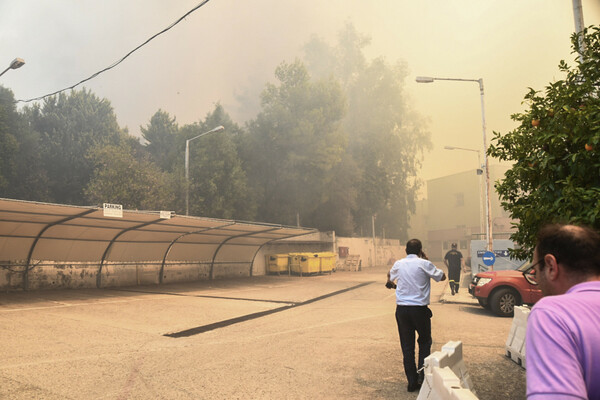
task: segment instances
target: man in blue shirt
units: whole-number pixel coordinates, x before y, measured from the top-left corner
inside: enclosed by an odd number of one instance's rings
[[[423,381],[424,372],[418,373],[415,361],[415,332],[418,333],[419,354],[418,361],[418,368],[422,369],[425,358],[430,355],[432,342],[431,331],[431,321],[432,313],[428,306],[430,302],[430,280],[433,279],[438,282],[446,279],[445,273],[428,260],[422,249],[422,243],[417,239],[410,239],[406,245],[407,258],[396,261],[388,273],[387,287],[393,287],[395,281],[396,289],[396,318],[403,356],[404,369],[408,382],[407,391],[412,392],[420,388]]]

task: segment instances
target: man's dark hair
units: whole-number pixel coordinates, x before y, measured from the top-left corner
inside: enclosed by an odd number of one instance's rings
[[[418,255],[421,253],[422,249],[422,244],[420,240],[416,239],[412,239],[407,242],[406,247],[406,253],[409,254],[414,254]]]
[[[557,262],[563,264],[571,271],[577,274],[584,276],[596,275],[600,274],[600,235],[597,231],[585,226],[554,224],[543,226],[543,228],[538,232],[537,239],[536,250],[539,260],[543,259],[545,255],[551,254],[556,258]]]

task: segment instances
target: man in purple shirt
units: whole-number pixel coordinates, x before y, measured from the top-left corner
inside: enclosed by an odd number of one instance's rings
[[[527,399],[600,399],[600,234],[590,228],[571,225],[556,225],[545,226],[538,234],[532,268],[524,273],[530,283],[538,284],[544,296],[533,308],[528,318],[526,341],[527,383]]]

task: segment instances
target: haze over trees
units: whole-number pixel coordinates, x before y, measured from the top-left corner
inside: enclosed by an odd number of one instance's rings
[[[572,36],[573,53],[576,57],[575,66],[570,66],[564,61],[560,62],[559,69],[566,73],[566,78],[550,83],[543,91],[529,90],[524,99],[528,109],[521,113],[513,115],[512,119],[520,123],[516,129],[504,135],[495,132],[488,154],[493,157],[514,163],[503,180],[495,185],[505,209],[510,212],[511,217],[519,220],[518,229],[511,237],[521,247],[514,252],[519,259],[531,258],[535,244],[535,235],[543,224],[553,222],[581,223],[600,229],[600,33],[600,28],[594,26],[584,33],[585,50],[580,50],[578,36]],[[581,51],[583,62],[578,58]]]
[[[158,110],[141,129],[144,144],[119,126],[110,102],[85,89],[51,97],[17,111],[11,91],[0,86],[0,197],[83,205],[107,202],[122,204],[127,209],[171,210],[181,214],[185,213],[185,192],[189,187],[191,215],[221,218],[250,220],[293,225],[299,220],[300,225],[335,231],[342,235],[371,234],[372,216],[377,219],[378,231],[385,230],[387,237],[405,238],[419,183],[417,176],[423,151],[430,143],[418,116],[411,111],[403,87],[407,72],[403,64],[390,64],[382,58],[367,61],[363,50],[370,42],[349,24],[339,34],[337,43],[331,45],[315,37],[306,44],[304,58],[282,62],[274,71],[275,81],[265,85],[258,114],[243,126],[237,125],[219,103],[196,123],[180,126],[168,111]],[[185,141],[220,125],[226,129],[190,142],[190,180],[186,182],[184,171]]]
[[[256,118],[248,124],[248,133],[243,138],[244,143],[241,153],[247,167],[251,184],[257,191],[259,219],[269,222],[281,222],[295,225],[297,215],[301,215],[303,225],[312,226],[317,222],[314,213],[331,198],[330,186],[334,179],[334,166],[340,162],[345,146],[344,137],[341,131],[341,119],[345,112],[345,100],[339,84],[331,79],[312,81],[303,63],[298,60],[291,64],[282,63],[275,71],[279,84],[268,84],[262,95],[262,110]]]
[[[377,225],[392,237],[405,238],[409,224],[408,214],[414,211],[416,194],[420,183],[417,177],[424,151],[430,144],[429,137],[419,116],[409,108],[408,98],[403,90],[404,82],[408,75],[407,68],[401,63],[390,65],[383,57],[368,61],[364,54],[364,49],[370,42],[369,38],[358,33],[352,24],[347,24],[338,35],[338,43],[332,47],[315,37],[304,47],[308,68],[317,76],[334,76],[341,84],[347,99],[347,112],[342,122],[346,146],[344,157],[347,169],[340,170],[341,175],[348,173],[352,183],[351,192],[345,196],[352,199],[351,209],[354,226],[364,233],[371,231],[372,215],[377,217]]]

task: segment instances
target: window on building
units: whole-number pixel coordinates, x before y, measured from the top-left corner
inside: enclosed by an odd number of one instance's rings
[[[467,241],[465,240],[461,240],[460,243],[460,249],[467,249]]]

